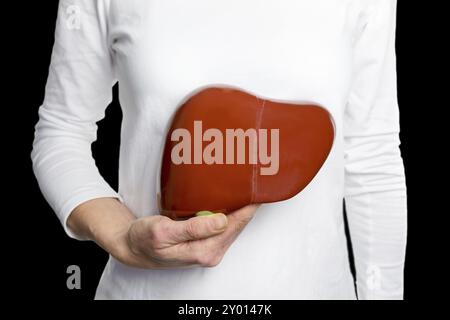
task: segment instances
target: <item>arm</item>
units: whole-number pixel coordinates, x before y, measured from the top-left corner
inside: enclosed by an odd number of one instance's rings
[[[67,234],[74,239],[94,241],[122,263],[140,268],[168,268],[198,265],[203,266],[213,266],[219,263],[228,248],[255,213],[256,206],[246,207],[229,215],[218,214],[210,217],[198,217],[183,221],[175,221],[159,215],[152,215],[137,219],[125,205],[117,192],[112,189],[100,175],[91,152],[91,144],[96,138],[97,127],[95,123],[103,118],[105,109],[111,100],[111,88],[115,80],[112,54],[109,50],[107,24],[108,0],[60,0],[54,44],[44,100],[39,110],[39,120],[36,126],[32,153],[33,169],[43,194],[59,218]]]
[[[356,42],[354,52],[354,81],[344,116],[345,170],[345,201],[355,259],[357,290],[359,299],[403,299],[403,274],[406,240],[406,191],[404,169],[399,147],[399,114],[397,100],[395,42],[396,0],[377,0],[370,3],[364,25]]]
[[[203,217],[195,217],[182,221],[175,221],[161,215],[152,215],[137,219],[133,215],[125,205],[116,199],[108,198],[102,198],[88,201],[78,206],[68,218],[68,227],[78,236],[94,241],[118,260],[127,265],[140,268],[163,269],[197,266],[210,267],[216,266],[221,261],[227,250],[238,236],[245,226],[253,217],[257,209],[255,205],[245,207],[227,215],[219,214]]]
[[[55,35],[55,39],[43,103],[39,109],[39,120],[35,127],[35,136],[32,153],[33,169],[42,193],[60,220],[66,232],[70,237],[82,240],[67,227],[67,219],[74,208],[86,201],[98,198],[110,197],[120,199],[119,194],[109,186],[99,173],[91,152],[91,145],[96,139],[97,127],[96,123],[104,117],[104,112],[112,97],[112,86],[115,81],[113,65],[107,42],[106,1],[81,0],[77,1],[61,0],[59,4]]]

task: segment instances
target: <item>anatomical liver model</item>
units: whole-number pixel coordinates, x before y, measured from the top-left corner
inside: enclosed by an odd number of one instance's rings
[[[324,107],[314,104],[279,102],[259,97],[238,88],[214,86],[202,89],[189,96],[176,111],[167,134],[162,157],[159,186],[159,201],[160,213],[175,219],[190,217],[199,211],[206,210],[227,214],[248,204],[274,202],[289,199],[304,189],[314,178],[325,161],[332,147],[334,139],[334,124],[330,114]]]

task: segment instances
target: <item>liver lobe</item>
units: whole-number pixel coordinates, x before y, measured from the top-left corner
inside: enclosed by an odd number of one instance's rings
[[[236,88],[214,86],[202,89],[185,100],[175,114],[167,134],[161,162],[159,201],[160,213],[176,219],[189,217],[202,210],[229,213],[248,204],[276,202],[291,198],[303,190],[317,174],[330,153],[334,140],[334,124],[330,113],[323,107],[313,104],[299,104],[273,101],[261,98]],[[260,175],[262,163],[253,164],[249,163],[248,147],[246,150],[246,164],[207,164],[174,164],[171,159],[171,150],[179,142],[171,141],[171,133],[178,128],[185,128],[194,136],[194,121],[202,121],[203,131],[212,128],[219,129],[225,138],[226,129],[240,128],[245,129],[279,129],[279,169],[275,175]],[[211,142],[203,142],[204,147]],[[226,150],[224,145],[223,152],[225,157]],[[269,138],[268,150],[271,151]]]

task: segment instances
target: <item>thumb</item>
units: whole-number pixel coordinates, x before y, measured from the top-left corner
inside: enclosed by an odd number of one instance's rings
[[[176,243],[203,239],[222,233],[226,228],[228,224],[228,220],[226,215],[222,213],[219,213],[210,215],[194,217],[183,221],[176,221],[173,226],[170,238]]]

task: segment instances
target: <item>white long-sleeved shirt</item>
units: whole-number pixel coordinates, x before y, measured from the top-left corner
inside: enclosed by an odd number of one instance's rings
[[[101,197],[117,197],[138,217],[157,213],[156,184],[161,146],[165,137],[165,129],[176,107],[184,97],[197,88],[212,84],[232,85],[269,99],[315,102],[326,107],[333,116],[336,127],[336,139],[328,159],[312,182],[301,193],[286,201],[263,205],[216,267],[173,270],[143,270],[125,266],[111,256],[98,286],[96,298],[161,299],[283,299],[352,299],[356,297],[348,260],[341,202],[345,199],[356,265],[358,297],[362,299],[401,299],[403,295],[403,273],[406,237],[406,191],[403,164],[399,149],[399,116],[396,92],[395,22],[396,0],[129,0],[60,0],[54,45],[44,101],[40,108],[32,154],[34,170],[42,192],[58,216],[68,235],[77,238],[66,226],[67,217],[76,206],[88,200]],[[113,190],[100,175],[93,159],[90,146],[96,138],[96,122],[103,118],[106,107],[111,100],[111,86],[118,81],[123,116],[120,152],[119,191]]]

